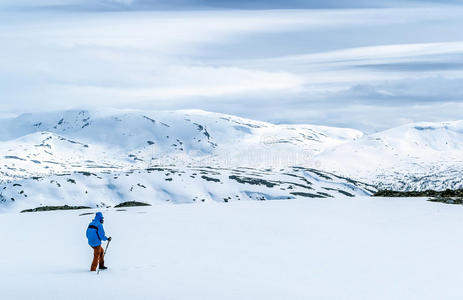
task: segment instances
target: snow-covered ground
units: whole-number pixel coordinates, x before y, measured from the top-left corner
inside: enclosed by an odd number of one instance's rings
[[[307,125],[277,125],[245,119],[239,117],[196,110],[174,111],[101,110],[95,111],[77,110],[38,114],[27,114],[14,118],[0,120],[0,210],[19,210],[48,205],[84,205],[92,207],[105,207],[128,201],[139,201],[148,203],[169,201],[175,203],[215,201],[290,199],[301,197],[320,197],[368,195],[376,189],[359,183],[310,168],[314,162],[313,156],[327,148],[359,138],[363,134],[357,130]]]
[[[463,207],[428,202],[423,199],[348,197],[283,201],[256,201],[173,205],[165,204],[119,211],[112,209],[104,210],[106,232],[113,237],[106,259],[109,270],[97,274],[88,272],[92,251],[86,243],[85,230],[92,216],[79,214],[96,210],[34,213],[7,213],[0,216],[0,239],[2,245],[0,259],[0,300],[103,299],[191,299],[270,300],[342,299],[409,300],[462,299],[463,262],[460,253],[463,248]]]
[[[169,202],[173,203],[226,202],[253,200],[275,200],[305,198],[320,198],[346,196],[352,197],[370,195],[376,191],[374,187],[327,173],[315,170],[296,167],[276,170],[267,170],[244,168],[225,169],[206,167],[154,167],[144,170],[132,170],[124,172],[95,173],[87,172],[70,173],[44,177],[19,180],[8,183],[0,191],[0,213],[6,211],[16,211],[50,205],[57,206],[67,205],[74,206],[101,207],[112,207],[122,202],[135,201],[153,204]]]
[[[463,188],[463,121],[453,121],[449,122],[425,122],[408,124],[370,135],[329,148],[322,152],[317,158],[320,163],[319,167],[328,171],[334,171],[348,177],[374,184],[379,187],[399,190],[454,189]]]
[[[177,203],[201,201],[214,201],[290,199],[305,197],[336,197],[340,195],[359,196],[370,194],[378,188],[393,188],[398,190],[455,189],[463,187],[463,121],[409,124],[371,135],[352,129],[310,125],[277,125],[224,114],[193,110],[170,111],[102,110],[75,110],[21,115],[15,118],[0,119],[0,211],[25,209],[48,205],[87,205],[93,207],[104,207],[127,201],[140,201],[144,202],[169,201]]]

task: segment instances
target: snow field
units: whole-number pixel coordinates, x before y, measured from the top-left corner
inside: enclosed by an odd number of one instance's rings
[[[105,262],[111,268],[97,275],[88,271],[93,252],[86,243],[85,230],[93,215],[78,216],[94,210],[16,214],[12,213],[2,214],[0,221],[0,239],[3,245],[0,265],[1,299],[215,299],[408,299],[462,299],[463,261],[458,253],[463,249],[461,207],[428,202],[422,199],[356,197],[350,198],[309,199],[285,201],[254,201],[227,203],[205,203],[178,205],[165,204],[119,211],[112,209],[105,211],[105,229],[113,238]]]

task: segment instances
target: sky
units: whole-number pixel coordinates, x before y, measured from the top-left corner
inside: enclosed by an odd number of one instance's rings
[[[201,109],[226,113],[274,123],[304,123],[356,128],[369,133],[411,122],[463,120],[463,5],[461,1],[321,0],[272,0],[268,1],[190,0],[153,1],[147,0],[0,0],[0,116],[13,116],[21,113],[79,108],[178,109]]]

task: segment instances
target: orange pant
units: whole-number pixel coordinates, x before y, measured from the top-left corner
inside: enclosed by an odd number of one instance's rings
[[[92,262],[90,271],[96,271],[98,264],[100,267],[104,266],[104,251],[102,247],[101,246],[92,247],[94,251],[93,261]]]

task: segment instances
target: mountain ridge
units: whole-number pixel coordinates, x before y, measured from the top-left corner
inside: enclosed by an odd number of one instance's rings
[[[1,202],[11,206],[20,199],[29,206],[15,205],[19,207],[62,204],[75,205],[113,205],[125,201],[145,198],[178,203],[201,201],[231,201],[230,195],[240,199],[289,199],[300,197],[321,197],[370,195],[378,189],[412,190],[457,188],[461,186],[463,143],[463,121],[414,123],[369,135],[353,129],[301,124],[296,125],[284,124],[277,125],[224,114],[195,110],[166,111],[112,110],[75,110],[36,114],[26,114],[13,118],[0,119],[0,148]],[[89,200],[88,193],[97,197]]]

